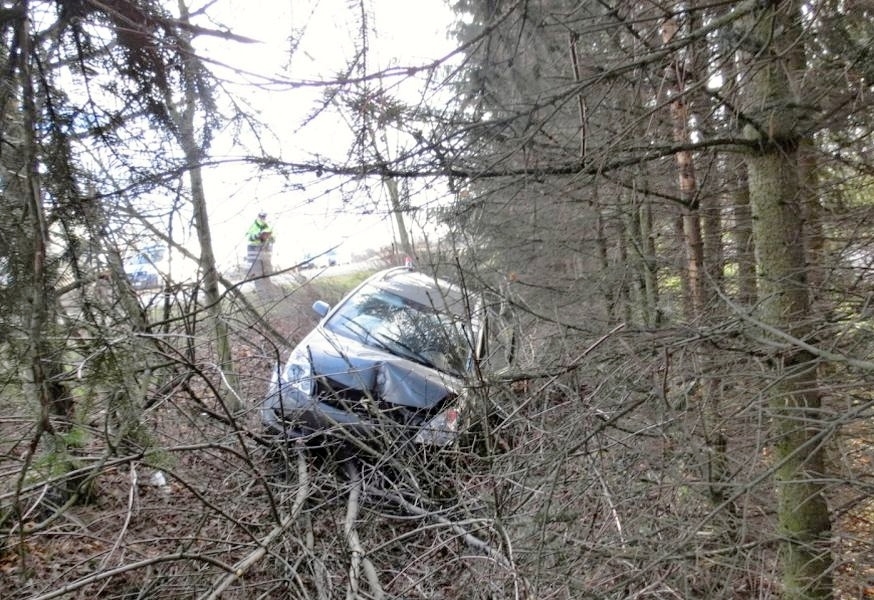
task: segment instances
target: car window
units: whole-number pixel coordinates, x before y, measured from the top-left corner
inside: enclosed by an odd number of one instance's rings
[[[126,262],[130,265],[136,266],[147,265],[154,265],[163,260],[165,252],[163,248],[159,247],[148,247],[132,257]]]
[[[373,286],[366,286],[344,303],[325,324],[326,328],[338,334],[356,339],[369,346],[375,347],[446,372],[462,374],[470,356],[472,344],[465,332],[465,324],[457,318],[437,311],[432,307]]]

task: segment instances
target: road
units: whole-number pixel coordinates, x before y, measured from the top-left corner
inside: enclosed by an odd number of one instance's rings
[[[297,286],[317,278],[344,275],[359,272],[369,272],[385,267],[384,262],[378,259],[367,261],[353,262],[307,269],[298,269],[276,273],[270,278],[276,283],[283,286]],[[255,283],[247,280],[240,285],[240,289],[245,293],[255,293]]]

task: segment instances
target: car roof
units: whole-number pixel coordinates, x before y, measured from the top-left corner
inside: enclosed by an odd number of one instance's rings
[[[425,306],[432,306],[442,312],[447,312],[460,316],[464,316],[468,309],[462,289],[447,281],[426,274],[408,267],[395,267],[375,274],[368,279],[367,283],[408,299]]]

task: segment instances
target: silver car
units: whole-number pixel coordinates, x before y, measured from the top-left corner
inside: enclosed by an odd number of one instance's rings
[[[484,351],[485,322],[481,305],[455,285],[405,266],[377,272],[357,287],[333,308],[321,300],[312,306],[323,319],[294,349],[283,369],[278,365],[261,408],[261,420],[268,432],[288,439],[315,434],[330,436],[360,444],[377,442],[384,447],[406,442],[444,447],[457,439],[466,404],[465,384]]]

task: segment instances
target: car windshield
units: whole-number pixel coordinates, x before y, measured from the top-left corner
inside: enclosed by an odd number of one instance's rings
[[[439,311],[432,307],[373,286],[367,286],[343,304],[324,326],[337,334],[359,340],[365,344],[451,374],[461,375],[469,361],[472,345],[465,333],[466,327],[463,321],[454,316]]]
[[[160,247],[148,247],[132,257],[128,259],[127,264],[131,266],[153,265],[161,261],[164,256],[164,248]]]

